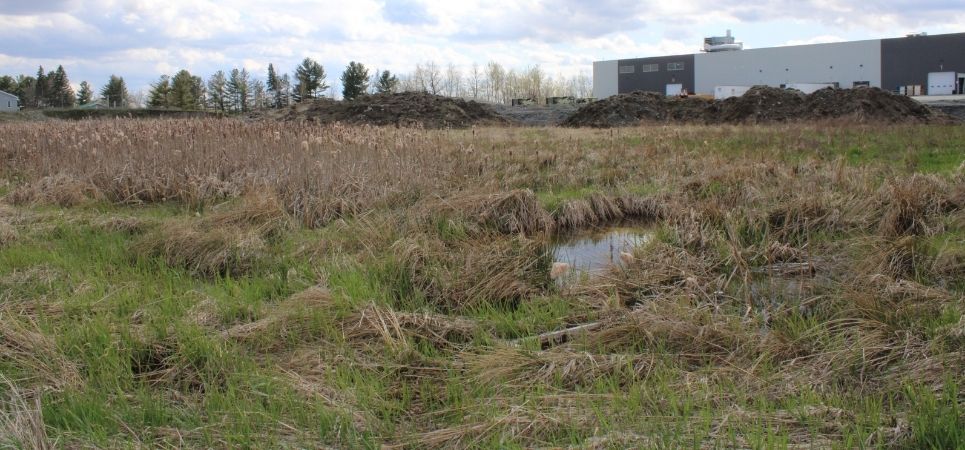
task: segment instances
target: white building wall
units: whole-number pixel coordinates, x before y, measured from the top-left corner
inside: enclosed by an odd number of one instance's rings
[[[841,88],[851,88],[856,81],[869,81],[871,86],[881,87],[881,40],[868,40],[849,42],[782,47],[711,53],[695,54],[695,88],[698,94],[715,94],[715,86],[740,86],[767,85],[777,87],[783,84],[802,83],[838,83]]]
[[[18,102],[18,98],[14,95],[4,92],[0,92],[0,112],[14,112],[19,111]]]
[[[618,60],[602,61],[593,63],[593,97],[597,99],[603,99],[618,94]]]

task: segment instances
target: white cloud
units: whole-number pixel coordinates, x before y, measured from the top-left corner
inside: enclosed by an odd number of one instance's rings
[[[442,66],[451,62],[465,72],[475,62],[499,61],[503,66],[522,68],[537,64],[549,73],[575,74],[588,70],[593,60],[695,52],[703,35],[722,33],[725,26],[752,38],[751,46],[789,45],[896,36],[912,31],[965,32],[965,15],[959,1],[889,0],[861,4],[839,0],[749,0],[729,3],[707,0],[528,0],[357,0],[350,2],[339,0],[36,0],[26,1],[0,0],[0,18],[6,26],[0,31],[0,70],[15,73],[34,73],[37,65],[65,64],[73,81],[90,80],[96,87],[112,73],[124,75],[133,86],[145,86],[162,74],[185,68],[204,77],[217,70],[243,66],[261,77],[269,62],[284,73],[308,55],[324,63],[331,83],[349,60],[361,61],[372,68],[407,71],[417,63],[432,60]]]
[[[821,35],[806,39],[794,39],[786,41],[781,45],[786,46],[807,45],[828,43],[843,42],[848,40],[839,36],[831,35]]]

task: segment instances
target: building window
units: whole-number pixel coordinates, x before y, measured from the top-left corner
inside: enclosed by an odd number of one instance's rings
[[[619,69],[619,73],[622,74],[631,74],[635,72],[635,66],[631,65],[627,65],[629,66],[620,66]]]
[[[667,70],[670,71],[680,71],[684,70],[684,63],[682,62],[674,62],[672,63],[668,63],[667,66]]]
[[[646,64],[642,65],[642,72],[658,72],[659,70],[659,64]]]

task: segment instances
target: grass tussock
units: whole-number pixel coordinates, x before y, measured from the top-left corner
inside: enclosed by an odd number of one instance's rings
[[[733,318],[716,315],[709,309],[696,309],[674,303],[652,303],[638,307],[627,313],[609,320],[605,326],[586,334],[583,341],[576,341],[575,345],[606,352],[636,352],[644,354],[658,354],[667,352],[676,356],[677,360],[691,368],[708,364],[726,364],[738,361],[750,362],[763,354],[771,343]]]
[[[440,307],[451,310],[459,310],[485,304],[514,304],[541,291],[549,282],[549,260],[544,243],[521,236],[510,237],[492,236],[487,240],[461,240],[449,245],[435,237],[423,235],[397,241],[391,246],[396,266],[387,271],[397,295],[416,290]]]
[[[7,397],[0,401],[0,446],[7,448],[15,448],[29,450],[45,450],[55,448],[54,444],[48,438],[46,425],[45,425],[39,396],[29,394],[21,390],[6,377],[0,376],[6,385]]]
[[[264,239],[255,231],[236,227],[202,230],[195,224],[174,221],[143,237],[132,247],[136,254],[151,258],[160,258],[166,265],[182,268],[195,275],[203,277],[232,276],[242,275],[253,269],[263,255],[266,247]]]
[[[622,221],[651,222],[663,219],[666,215],[665,207],[660,200],[654,197],[640,197],[632,195],[609,196],[604,194],[594,193],[584,199],[577,199],[564,202],[553,213],[557,228],[561,232],[584,229]]]
[[[612,269],[610,278],[605,279],[605,283],[613,286],[614,291],[626,306],[630,306],[647,303],[656,299],[676,295],[683,295],[699,303],[713,302],[714,292],[723,288],[726,281],[721,275],[715,271],[715,266],[721,264],[720,260],[708,260],[686,249],[663,243],[656,243],[646,246],[638,247],[633,250],[631,263],[624,267]]]
[[[429,205],[425,212],[427,218],[454,216],[504,234],[522,234],[530,236],[552,233],[554,224],[552,218],[542,207],[534,193],[529,188],[493,194],[477,194],[463,195],[436,201]]]
[[[18,385],[22,388],[27,387],[38,391],[51,390],[60,391],[81,385],[80,369],[61,350],[53,339],[39,330],[36,323],[28,319],[16,319],[9,311],[0,312],[0,361],[3,365],[17,369]]]
[[[59,174],[46,177],[24,186],[19,187],[7,196],[8,201],[15,205],[46,204],[68,207],[78,206],[86,202],[101,200],[105,198],[101,190],[91,182],[66,174]]]
[[[965,205],[961,184],[953,187],[941,177],[917,174],[910,177],[893,180],[880,189],[879,198],[884,212],[878,227],[881,234],[887,237],[897,237],[911,235],[930,235],[942,232],[944,223],[941,219],[944,213],[962,209]]]
[[[236,276],[246,274],[255,268],[264,257],[270,240],[279,236],[282,231],[291,229],[292,223],[275,196],[262,193],[252,193],[242,199],[240,204],[218,208],[210,214],[197,221],[173,221],[160,227],[140,238],[133,248],[136,254],[152,258],[161,258],[167,265],[185,269],[198,276],[209,277],[229,275]]]
[[[221,205],[205,218],[203,227],[208,228],[236,227],[249,229],[265,237],[273,237],[293,228],[292,221],[278,197],[263,190],[253,190],[242,196],[240,205]]]

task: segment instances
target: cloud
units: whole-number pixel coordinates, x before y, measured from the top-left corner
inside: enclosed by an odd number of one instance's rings
[[[270,62],[281,72],[290,72],[306,55],[323,63],[332,83],[350,59],[371,67],[405,73],[421,62],[432,60],[443,66],[451,62],[465,72],[475,62],[497,61],[507,67],[523,68],[538,64],[549,73],[573,74],[588,70],[593,60],[695,52],[704,35],[720,34],[729,27],[755,47],[899,36],[911,31],[965,32],[965,15],[959,2],[932,0],[887,0],[860,4],[838,0],[751,0],[727,3],[705,0],[487,0],[310,0],[0,0],[0,62],[1,72],[33,73],[40,63],[46,67],[64,64],[74,82],[87,79],[96,85],[113,73],[124,75],[132,87],[145,87],[163,73],[185,68],[201,76],[243,66],[259,75]]]
[[[31,15],[62,12],[72,9],[77,4],[77,0],[7,0],[0,3],[0,15]]]
[[[390,1],[385,3],[383,7],[384,17],[391,22],[406,25],[430,25],[436,22],[435,20],[424,5],[412,0],[402,0],[398,1]]]
[[[838,36],[830,35],[821,35],[806,39],[800,39],[790,40],[783,43],[782,46],[790,46],[805,45],[829,43],[842,42],[846,41],[846,39]]]

